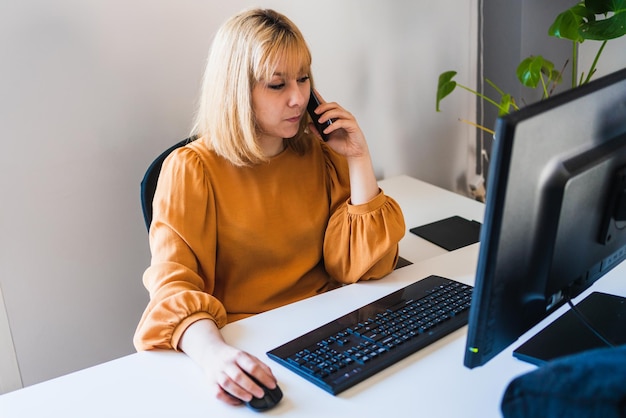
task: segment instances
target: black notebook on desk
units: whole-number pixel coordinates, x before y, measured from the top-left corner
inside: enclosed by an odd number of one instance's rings
[[[451,251],[479,242],[481,223],[465,219],[459,216],[453,216],[438,221],[410,229],[411,232],[449,251]]]

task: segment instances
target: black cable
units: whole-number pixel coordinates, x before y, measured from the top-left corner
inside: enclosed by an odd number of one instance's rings
[[[585,316],[572,302],[568,294],[564,296],[568,304],[574,313],[583,324],[598,338],[606,345],[611,348],[616,347],[616,344],[611,341],[592,325],[591,321],[588,320]]]

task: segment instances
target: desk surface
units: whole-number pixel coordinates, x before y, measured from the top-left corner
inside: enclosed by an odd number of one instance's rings
[[[359,416],[368,417],[409,412],[410,416],[437,417],[498,417],[501,396],[509,381],[517,375],[535,369],[531,365],[512,358],[512,350],[564,311],[565,306],[533,329],[483,367],[471,370],[462,366],[467,327],[461,329],[337,396],[330,395],[269,359],[265,352],[297,336],[412,282],[434,273],[473,285],[478,249],[478,243],[449,253],[407,232],[400,245],[401,255],[415,263],[397,270],[382,280],[354,284],[228,325],[223,330],[225,340],[265,360],[277,376],[285,397],[277,407],[262,414],[266,416],[333,417]],[[209,395],[206,382],[199,368],[183,353],[163,352],[142,352],[0,396],[0,417],[42,416],[88,417],[161,416],[216,417],[260,416],[244,407],[231,407],[218,402]],[[381,181],[381,187],[401,204],[409,228],[455,215],[482,221],[483,204],[404,176]],[[579,298],[596,289],[618,294],[626,294],[624,286],[619,287],[618,275],[626,273],[626,264],[624,262]]]

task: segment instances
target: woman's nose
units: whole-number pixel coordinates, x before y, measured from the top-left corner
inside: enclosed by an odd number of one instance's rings
[[[289,92],[289,106],[293,107],[296,106],[304,106],[306,98],[305,94],[307,89],[302,89],[300,85],[295,84],[297,85],[290,87]]]

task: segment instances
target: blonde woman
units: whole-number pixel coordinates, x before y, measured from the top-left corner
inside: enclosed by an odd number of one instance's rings
[[[378,189],[366,140],[354,117],[337,103],[322,103],[315,111],[320,121],[335,120],[325,131],[331,138],[324,143],[305,112],[312,87],[311,54],[300,31],[290,20],[275,11],[256,9],[243,12],[229,19],[217,33],[210,50],[193,134],[199,139],[172,153],[163,165],[153,204],[153,219],[150,229],[151,262],[142,278],[151,298],[138,326],[134,340],[137,350],[170,349],[183,351],[201,366],[220,400],[234,405],[263,395],[263,390],[249,376],[271,389],[278,384],[269,367],[258,358],[225,343],[219,329],[231,322],[358,281],[382,278],[394,269],[398,255],[398,243],[405,231],[404,219],[398,204]]]

